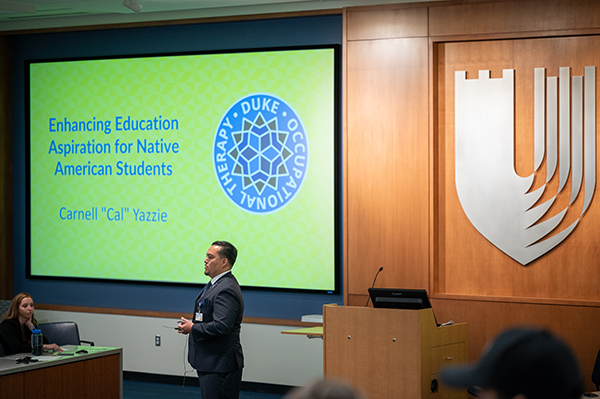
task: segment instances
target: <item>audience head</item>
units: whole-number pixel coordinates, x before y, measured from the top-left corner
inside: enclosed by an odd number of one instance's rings
[[[296,388],[288,393],[283,399],[365,399],[365,397],[358,392],[353,387],[343,382],[327,379],[316,381],[305,387]]]
[[[446,385],[457,388],[466,388],[477,385],[481,390],[478,396],[482,399],[579,399],[583,392],[583,381],[578,362],[570,348],[561,340],[547,331],[533,328],[513,328],[503,332],[487,345],[481,357],[476,363],[445,368],[441,370],[441,379]]]
[[[31,295],[24,293],[19,293],[12,299],[11,306],[3,316],[2,321],[6,319],[14,319],[18,317],[20,313],[20,307],[24,299],[27,298],[31,299],[33,302]]]

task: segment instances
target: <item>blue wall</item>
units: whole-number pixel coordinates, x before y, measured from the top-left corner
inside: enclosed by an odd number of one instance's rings
[[[155,54],[295,46],[342,44],[342,17],[338,15],[325,16],[266,20],[91,31],[25,35],[13,37],[13,130],[15,250],[14,283],[15,293],[24,291],[30,293],[36,302],[50,304],[191,313],[194,300],[200,287],[90,281],[84,280],[26,279],[26,182],[25,151],[26,141],[25,120],[24,61],[34,59],[39,60],[144,54]],[[247,316],[298,319],[304,314],[321,313],[323,303],[343,303],[343,296],[300,292],[263,291],[243,289]],[[339,258],[343,258],[341,244]],[[340,287],[342,277],[340,269]]]

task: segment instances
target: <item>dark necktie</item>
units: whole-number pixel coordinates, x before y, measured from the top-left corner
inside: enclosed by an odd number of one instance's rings
[[[202,291],[200,295],[200,298],[202,298],[206,293],[210,287],[211,287],[212,283],[210,280],[205,286]]]

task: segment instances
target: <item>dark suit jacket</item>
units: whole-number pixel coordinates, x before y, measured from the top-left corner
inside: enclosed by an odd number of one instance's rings
[[[202,297],[198,297],[195,302],[194,313],[194,318],[200,302],[202,303],[201,310],[203,317],[201,322],[194,319],[194,323],[189,339],[189,348],[188,359],[193,368],[200,372],[209,373],[225,373],[243,369],[243,354],[240,339],[241,324],[243,316],[244,305],[240,287],[235,277],[229,272],[221,277]]]

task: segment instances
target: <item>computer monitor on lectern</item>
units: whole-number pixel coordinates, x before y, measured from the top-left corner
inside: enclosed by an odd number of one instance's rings
[[[369,294],[374,307],[379,308],[410,309],[422,309],[431,308],[431,306],[426,289],[399,289],[377,288],[369,288]]]

